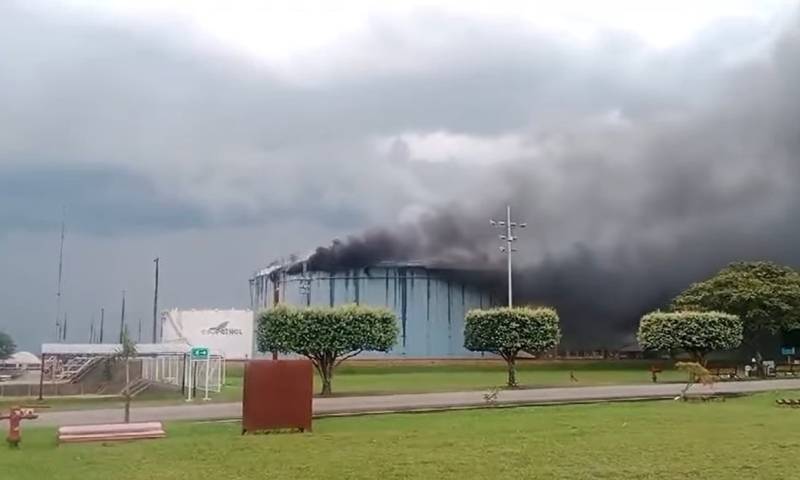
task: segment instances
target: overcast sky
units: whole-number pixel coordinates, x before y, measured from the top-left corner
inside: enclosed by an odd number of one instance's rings
[[[609,129],[680,117],[688,111],[698,111],[731,73],[773,55],[776,42],[798,25],[794,1],[697,1],[419,2],[285,2],[287,7],[267,7],[260,1],[73,1],[57,2],[0,2],[0,330],[7,330],[23,348],[37,351],[41,342],[54,339],[59,233],[62,209],[67,210],[62,312],[69,314],[69,341],[87,341],[89,321],[105,306],[109,336],[118,335],[121,291],[127,291],[128,320],[135,333],[139,317],[150,335],[154,256],[162,258],[160,307],[215,308],[248,307],[248,276],[275,258],[309,250],[334,238],[374,226],[408,222],[433,208],[455,204],[496,187],[488,180],[508,163],[525,157],[546,175],[552,170],[553,132],[580,132],[583,125],[604,125]],[[576,243],[589,234],[576,225],[569,238]]]

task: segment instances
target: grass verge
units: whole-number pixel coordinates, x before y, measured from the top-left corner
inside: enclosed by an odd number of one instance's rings
[[[313,434],[240,435],[237,423],[168,424],[168,439],[132,443],[55,446],[52,428],[26,428],[23,447],[17,451],[0,448],[0,470],[3,479],[23,480],[58,479],[175,480],[204,478],[247,479],[259,478],[438,479],[490,478],[598,479],[643,478],[723,479],[736,478],[780,479],[794,478],[799,440],[796,433],[800,410],[774,407],[775,397],[797,396],[799,392],[780,392],[711,403],[686,403],[670,401],[478,410],[428,414],[402,414],[348,418],[332,418],[315,421]]]

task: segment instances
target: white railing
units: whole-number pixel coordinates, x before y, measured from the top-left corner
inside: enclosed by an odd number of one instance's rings
[[[210,393],[220,393],[225,382],[225,360],[223,356],[212,355],[205,359],[191,359],[189,355],[171,355],[142,358],[142,378],[159,383],[172,385],[180,387],[186,392],[187,400],[191,400],[197,390],[197,397],[202,391],[204,399],[208,400]]]

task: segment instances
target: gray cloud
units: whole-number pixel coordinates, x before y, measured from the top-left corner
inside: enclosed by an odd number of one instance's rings
[[[117,304],[118,290],[131,289],[132,310],[147,316],[150,259],[157,254],[182,266],[165,285],[164,304],[245,306],[249,271],[276,257],[310,248],[332,236],[405,219],[417,210],[428,213],[402,240],[423,239],[415,254],[462,259],[473,254],[492,259],[495,241],[484,223],[509,198],[532,225],[521,253],[524,264],[541,267],[527,278],[541,290],[552,292],[590,264],[599,284],[606,274],[641,282],[641,256],[669,264],[699,226],[741,237],[738,215],[763,219],[742,224],[748,228],[778,225],[797,198],[791,182],[799,173],[789,160],[796,151],[797,112],[785,99],[796,93],[796,46],[787,35],[768,58],[754,44],[770,43],[774,31],[760,22],[724,21],[707,29],[691,44],[656,52],[632,37],[606,31],[589,44],[556,38],[521,25],[426,13],[409,20],[381,19],[363,33],[307,58],[308,82],[294,82],[269,66],[198,48],[188,31],[116,25],[56,12],[43,13],[5,2],[0,8],[0,126],[0,259],[5,262],[0,281],[13,323],[9,328],[30,348],[52,328],[47,303],[52,300],[60,207],[67,205],[72,240],[68,260],[82,269],[68,269],[68,309],[83,325],[100,304]],[[448,132],[492,141],[496,135],[513,135],[540,153],[511,155],[486,165],[423,161],[414,144],[398,140],[389,152],[374,148],[376,140],[399,138],[408,133]],[[610,307],[597,312],[626,322],[631,310],[611,311]],[[316,76],[313,66],[324,61],[341,66]],[[743,250],[732,247],[714,256],[721,261]],[[663,287],[664,292],[695,273],[689,271]],[[426,33],[434,31],[442,42],[426,42]]]
[[[69,222],[72,229],[102,234],[110,234],[121,230],[136,231],[146,230],[181,229],[202,225],[204,218],[204,212],[192,205],[186,205],[155,190],[151,178],[120,169],[113,169],[102,167],[71,167],[61,165],[54,167],[35,166],[29,169],[22,166],[0,169],[0,233],[5,229],[43,230],[49,231],[61,221],[62,209],[58,207],[69,201]]]

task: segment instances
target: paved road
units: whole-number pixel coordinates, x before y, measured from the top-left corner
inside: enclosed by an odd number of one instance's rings
[[[432,393],[329,398],[314,398],[314,416],[341,415],[403,411],[433,410],[481,406],[486,404],[483,391]],[[684,385],[678,384],[648,384],[640,385],[547,388],[505,391],[498,392],[497,405],[528,405],[619,400],[671,398],[676,397]],[[180,405],[137,408],[134,403],[132,421],[173,420],[201,420],[234,419],[241,417],[241,403],[211,403],[203,405]],[[41,412],[39,419],[29,425],[35,424],[44,426],[89,424],[117,422],[121,420],[122,408],[92,410]],[[800,379],[772,380],[718,383],[711,387],[697,385],[692,388],[692,393],[742,393],[779,390],[800,389]]]

